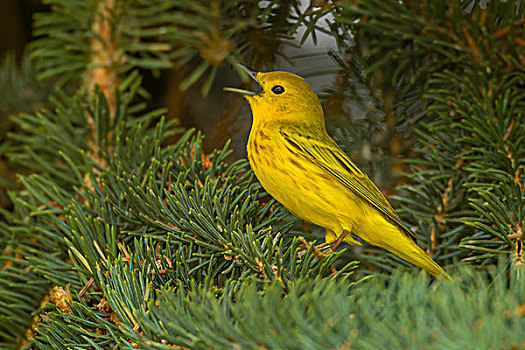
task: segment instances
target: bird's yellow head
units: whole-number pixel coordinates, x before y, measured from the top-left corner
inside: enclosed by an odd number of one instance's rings
[[[239,65],[245,72],[259,84],[261,91],[257,92],[250,91],[233,88],[226,88],[223,90],[240,93],[248,100],[251,107],[254,121],[254,124],[283,123],[292,123],[300,126],[317,127],[324,128],[324,117],[321,105],[318,97],[312,88],[303,78],[292,73],[282,71],[256,72],[249,69],[241,65]]]

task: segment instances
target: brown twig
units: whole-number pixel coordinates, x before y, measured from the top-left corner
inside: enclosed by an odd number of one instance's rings
[[[115,13],[117,9],[117,0],[101,0],[97,2],[97,7],[93,22],[90,29],[94,33],[90,41],[91,54],[88,67],[85,73],[84,78],[88,96],[92,97],[97,86],[104,95],[108,104],[109,114],[108,118],[113,119],[116,109],[116,98],[115,93],[118,83],[117,70],[116,68],[122,57],[118,49],[117,40],[117,36],[111,24]],[[99,156],[98,141],[101,135],[98,135],[95,121],[91,115],[86,115],[88,125],[91,131],[91,136],[88,140],[89,149],[88,156],[101,167],[106,167],[106,160]],[[91,181],[87,173],[83,178],[88,187],[93,188]]]
[[[431,258],[435,254],[435,250],[438,244],[438,238],[439,232],[443,231],[446,225],[445,221],[449,206],[451,192],[452,192],[454,178],[456,177],[454,173],[449,179],[446,187],[443,193],[442,198],[442,205],[439,206],[437,212],[434,217],[438,225],[432,225],[430,235],[430,243],[427,248],[427,253]],[[463,165],[464,161],[463,157],[459,157],[455,162],[454,169],[459,169]]]
[[[94,282],[94,278],[90,278],[86,284],[79,293],[78,297],[80,298],[83,297],[86,292],[90,289]]]
[[[499,39],[505,36],[510,33],[510,28],[512,27],[508,25],[499,30],[494,34],[494,38]],[[514,27],[518,28],[524,24],[525,24],[525,19],[522,19],[514,23]]]
[[[473,38],[470,34],[467,27],[462,27],[462,31],[465,37],[473,55],[477,62],[479,63],[482,61],[481,56],[481,54]]]
[[[97,85],[107,98],[111,116],[116,110],[115,91],[118,81],[116,68],[120,55],[117,47],[116,36],[111,26],[111,21],[116,8],[116,0],[104,0],[98,1],[98,5],[94,20],[92,24],[91,29],[94,34],[90,42],[91,52],[90,63],[85,75],[85,82],[88,89],[88,94],[92,95]],[[91,126],[94,131],[94,122],[91,118]]]
[[[521,188],[519,189],[523,189],[523,185],[521,180],[521,176],[520,167],[516,165],[516,160],[515,156],[508,146],[507,141],[515,125],[515,120],[511,120],[507,129],[503,137],[504,144],[504,148],[506,152],[506,156],[510,159],[512,168],[515,169],[514,177],[513,179],[516,184]]]

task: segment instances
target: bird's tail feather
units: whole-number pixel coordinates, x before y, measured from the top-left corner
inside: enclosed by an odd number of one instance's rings
[[[363,230],[365,234],[361,237],[369,243],[389,251],[410,263],[415,265],[427,271],[432,275],[438,278],[450,279],[450,276],[430,257],[426,254],[402,228],[396,225],[384,225],[384,221],[378,220],[379,224],[373,225],[375,221],[369,221],[370,226],[369,231]]]
[[[450,277],[439,264],[438,264],[430,257],[418,246],[412,240],[410,249],[405,249],[402,251],[391,251],[395,254],[407,261],[425,270],[435,277],[438,278],[450,279]]]

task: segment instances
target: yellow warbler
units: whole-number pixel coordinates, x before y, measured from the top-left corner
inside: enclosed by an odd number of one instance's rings
[[[252,108],[253,122],[247,145],[248,160],[255,174],[266,191],[298,217],[325,228],[326,232],[325,239],[327,244],[337,245],[343,240],[351,244],[361,245],[359,238],[373,245],[387,250],[407,261],[424,269],[434,276],[448,277],[445,271],[422,250],[415,242],[416,237],[402,222],[389,203],[367,175],[360,171],[327,133],[323,111],[318,97],[310,85],[297,75],[284,71],[255,72],[239,64],[263,89],[259,93],[233,88],[225,88],[225,90],[243,94]]]

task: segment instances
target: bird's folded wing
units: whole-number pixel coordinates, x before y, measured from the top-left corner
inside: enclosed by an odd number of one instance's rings
[[[295,152],[299,151],[302,156],[313,162],[330,174],[355,193],[374,206],[403,229],[407,233],[415,239],[415,235],[403,223],[393,209],[384,196],[370,179],[354,165],[347,155],[331,140],[323,142],[297,134],[281,132],[291,150]]]

